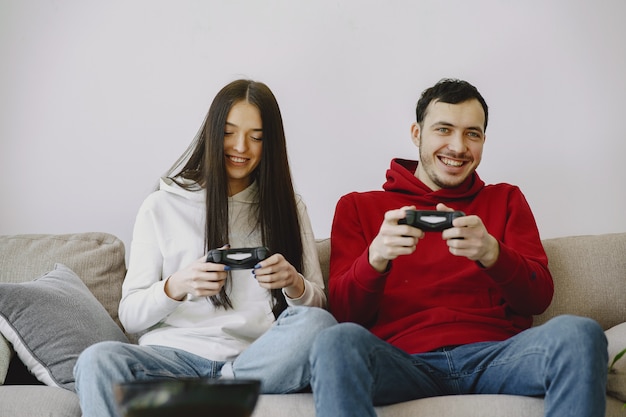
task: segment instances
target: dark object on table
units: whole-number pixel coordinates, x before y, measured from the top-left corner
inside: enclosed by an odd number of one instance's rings
[[[121,415],[128,417],[140,417],[144,416],[157,417],[248,417],[252,414],[260,393],[260,381],[254,380],[232,380],[201,378],[190,378],[188,379],[163,379],[131,382],[114,385],[114,390]]]

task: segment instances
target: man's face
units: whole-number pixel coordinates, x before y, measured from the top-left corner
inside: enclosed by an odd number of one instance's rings
[[[415,176],[434,191],[444,188],[452,188],[461,184],[467,177],[473,173],[481,161],[483,146],[486,137],[484,131],[485,114],[478,100],[473,99],[456,104],[451,104],[435,101],[429,104],[421,127],[415,122],[411,127],[411,132],[414,143],[418,146],[420,160]]]

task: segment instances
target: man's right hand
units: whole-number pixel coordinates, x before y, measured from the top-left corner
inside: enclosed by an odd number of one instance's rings
[[[398,221],[406,216],[406,210],[415,210],[415,206],[406,206],[399,209],[387,211],[385,215],[379,231],[377,235],[369,246],[369,262],[372,267],[379,272],[383,272],[388,269],[389,262],[399,256],[413,253],[419,240],[424,236],[424,231],[406,224],[399,225]]]

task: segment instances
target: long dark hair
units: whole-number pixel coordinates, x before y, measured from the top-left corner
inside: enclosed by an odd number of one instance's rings
[[[228,114],[234,104],[244,101],[254,105],[259,109],[262,121],[263,137],[262,157],[258,166],[252,174],[258,185],[257,225],[260,229],[263,243],[273,253],[281,253],[299,272],[303,269],[303,247],[294,190],[288,161],[284,128],[279,107],[274,95],[264,83],[247,80],[236,80],[223,87],[213,100],[207,115],[197,135],[187,150],[167,173],[180,186],[187,189],[205,188],[206,192],[206,213],[205,246],[207,250],[220,247],[229,241],[228,218],[228,181],[224,158],[224,131]],[[288,306],[281,289],[275,289],[271,291],[273,299],[273,312],[276,318]],[[215,307],[233,308],[224,285],[219,295],[209,297]],[[179,179],[193,180],[193,185],[186,184]],[[177,173],[172,174],[185,160],[186,162]]]

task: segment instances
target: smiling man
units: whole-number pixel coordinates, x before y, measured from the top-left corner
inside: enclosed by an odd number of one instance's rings
[[[553,283],[532,211],[519,188],[509,184],[486,185],[477,173],[486,139],[488,107],[478,90],[466,81],[445,79],[423,92],[416,107],[416,122],[411,125],[411,137],[419,151],[419,160],[393,159],[382,191],[345,194],[338,202],[333,223],[329,288],[329,305],[340,324],[323,331],[317,338],[311,354],[312,384],[318,417],[375,416],[374,406],[433,396],[476,393],[505,394],[545,397],[545,416],[604,416],[607,363],[607,342],[599,325],[590,318],[559,316],[540,326],[532,327],[532,316],[542,313],[552,301]],[[431,221],[454,210],[458,211],[442,232],[406,221],[408,210],[436,210],[423,217]]]

